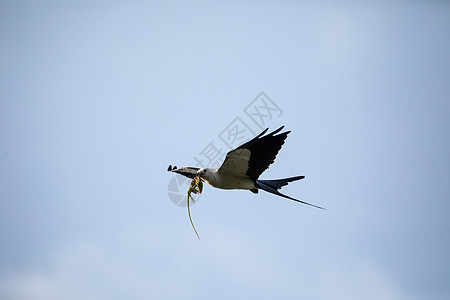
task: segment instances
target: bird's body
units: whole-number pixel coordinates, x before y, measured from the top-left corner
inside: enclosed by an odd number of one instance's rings
[[[297,176],[288,178],[272,180],[258,180],[259,176],[273,163],[286,138],[290,131],[279,133],[284,127],[284,125],[276,130],[264,136],[268,129],[266,129],[256,137],[240,146],[228,152],[224,161],[220,168],[199,168],[193,167],[179,168],[169,166],[168,171],[172,171],[190,178],[198,176],[204,181],[215,188],[224,189],[236,189],[249,190],[254,193],[261,189],[267,192],[308,205],[323,209],[324,208],[281,194],[278,190],[290,182],[302,179],[305,176]]]
[[[244,176],[236,176],[228,174],[220,174],[218,169],[206,168],[201,169],[206,171],[201,177],[205,182],[212,186],[216,188],[223,189],[239,189],[248,190],[255,189],[254,181]]]

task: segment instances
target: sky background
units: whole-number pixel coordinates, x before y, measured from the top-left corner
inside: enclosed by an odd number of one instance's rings
[[[450,299],[450,3],[445,1],[345,1],[338,4],[333,1],[230,1],[224,2],[188,1],[159,3],[146,1],[0,1],[0,299],[300,299]],[[194,158],[213,140],[219,145],[219,135],[237,116],[257,133],[259,129],[244,110],[263,91],[282,110],[265,124],[273,130],[284,124],[291,132],[275,163],[260,178],[266,179],[303,175],[307,177],[282,189],[285,194],[328,208],[323,211],[262,192],[256,195],[246,191],[225,191],[206,186],[202,197],[190,210],[201,240],[197,239],[189,223],[186,208],[175,205],[168,197],[169,182],[175,177],[166,171],[168,165],[195,166]]]

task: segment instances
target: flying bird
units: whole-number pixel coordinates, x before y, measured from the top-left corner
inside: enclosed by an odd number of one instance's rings
[[[203,181],[216,188],[223,189],[237,189],[248,190],[256,194],[260,189],[267,192],[320,209],[325,208],[290,197],[279,192],[281,188],[291,182],[302,179],[306,176],[298,176],[280,179],[264,180],[258,178],[274,161],[286,138],[290,131],[279,133],[285,127],[283,126],[268,134],[264,135],[268,130],[267,128],[254,138],[238,147],[228,152],[225,159],[220,168],[205,168],[187,167],[179,168],[169,165],[168,170],[182,175],[192,179],[198,176]]]

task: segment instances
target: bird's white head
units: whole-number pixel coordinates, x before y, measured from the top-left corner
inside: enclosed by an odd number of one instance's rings
[[[197,176],[198,176],[204,181],[210,185],[214,187],[215,187],[219,184],[220,180],[217,173],[217,169],[211,168],[202,168],[197,171]]]
[[[203,178],[207,177],[208,171],[210,171],[206,168],[202,168],[197,171],[197,175],[201,178]]]

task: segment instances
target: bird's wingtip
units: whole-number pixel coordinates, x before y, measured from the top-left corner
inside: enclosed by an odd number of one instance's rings
[[[285,127],[284,125],[275,130],[271,133],[269,135],[273,136],[274,135],[280,132]],[[291,131],[289,131],[284,134],[287,134]]]

